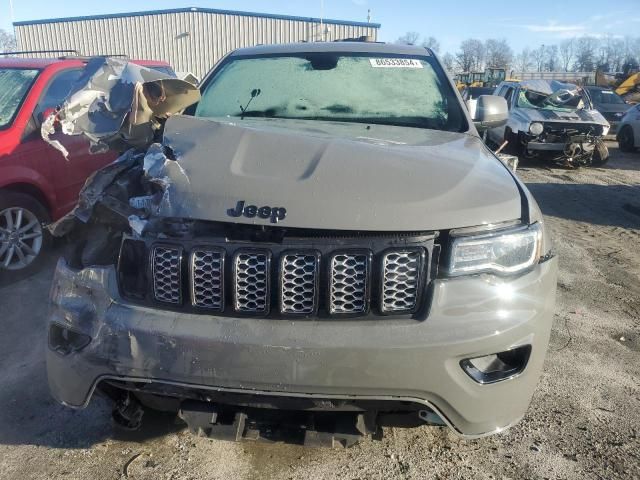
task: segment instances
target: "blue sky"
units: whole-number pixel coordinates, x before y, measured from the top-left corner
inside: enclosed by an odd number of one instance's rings
[[[367,10],[371,9],[373,22],[381,23],[380,40],[391,41],[408,31],[416,31],[425,36],[434,36],[442,43],[441,53],[448,51],[455,52],[461,40],[471,37],[482,39],[491,38],[506,38],[517,52],[527,46],[535,48],[542,44],[556,43],[564,38],[589,34],[599,36],[608,34],[616,36],[640,35],[640,0],[617,0],[613,2],[598,0],[540,0],[525,2],[510,1],[496,2],[461,0],[456,1],[408,0],[324,0],[324,17],[337,19],[366,21]],[[106,2],[91,0],[13,0],[14,19],[18,21],[58,17],[77,16],[193,6],[316,17],[321,15],[321,0],[151,0],[111,0]],[[10,0],[0,0],[0,28],[11,30]],[[529,11],[516,5],[532,5]]]

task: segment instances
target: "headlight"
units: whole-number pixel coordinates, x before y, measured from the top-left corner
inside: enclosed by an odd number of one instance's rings
[[[535,122],[530,124],[529,130],[531,134],[537,136],[543,133],[544,129],[543,123]]]
[[[455,237],[453,238],[447,271],[451,276],[487,272],[502,274],[515,274],[526,270],[535,264],[541,255],[542,228],[539,222],[531,225],[489,234]]]

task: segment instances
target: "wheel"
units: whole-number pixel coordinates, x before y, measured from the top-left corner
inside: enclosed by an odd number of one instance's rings
[[[591,166],[601,166],[605,164],[609,159],[609,153],[608,149],[602,140],[598,140],[595,145],[595,149],[591,161]]]
[[[50,242],[50,238],[45,230],[44,225],[50,221],[50,217],[45,207],[31,196],[17,192],[4,191],[0,193],[0,270],[16,271],[36,270],[41,261]]]
[[[634,139],[634,134],[631,126],[627,125],[618,133],[617,138],[620,150],[623,152],[632,152],[635,150]]]

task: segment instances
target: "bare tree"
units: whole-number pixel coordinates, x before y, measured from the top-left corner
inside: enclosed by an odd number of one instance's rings
[[[531,66],[531,50],[527,47],[518,54],[516,58],[516,69],[521,72],[526,72],[530,70]]]
[[[611,46],[610,59],[610,67],[611,71],[621,71],[625,60],[624,43],[623,39],[614,39]]]
[[[485,57],[486,65],[490,67],[508,68],[513,61],[513,52],[505,39],[498,40],[494,39],[488,39],[485,43]]]
[[[559,67],[558,52],[558,45],[552,45],[545,48],[545,57],[544,66],[545,70],[552,72],[556,71]]]
[[[454,72],[454,68],[455,60],[454,56],[448,52],[447,51],[442,58],[442,62],[444,66],[444,67],[449,73],[453,73]]]
[[[421,35],[417,32],[413,31],[409,31],[400,37],[395,41],[396,44],[415,45],[418,43],[420,36]]]
[[[559,54],[562,67],[565,72],[568,72],[574,57],[575,39],[570,38],[562,41],[559,46]]]
[[[16,47],[16,41],[14,35],[0,28],[0,52],[10,52],[15,51]]]
[[[585,36],[578,39],[576,43],[575,67],[576,71],[590,72],[595,70],[596,56],[596,51],[598,44],[597,40],[592,37]]]
[[[421,42],[420,41],[421,37],[419,33],[414,31],[410,31],[399,37],[395,42],[396,44],[415,45],[420,45],[426,48],[430,48],[437,53],[440,48],[440,44],[438,40],[434,37],[430,36],[426,38]]]
[[[545,56],[545,46],[541,45],[538,49],[534,49],[531,53],[532,58],[537,72],[542,72],[544,64]]]
[[[440,44],[438,40],[434,37],[430,36],[422,42],[422,46],[426,48],[429,48],[435,52],[438,53],[440,49]]]
[[[460,48],[459,52],[456,53],[455,60],[461,71],[475,71],[483,69],[485,50],[484,45],[480,40],[474,39],[467,39],[462,42]]]

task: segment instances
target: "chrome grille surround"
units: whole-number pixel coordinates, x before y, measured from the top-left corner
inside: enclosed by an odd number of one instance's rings
[[[329,314],[366,314],[369,307],[369,297],[371,254],[367,252],[358,252],[342,252],[333,254],[330,261],[329,272]]]
[[[280,259],[280,275],[279,279],[280,291],[280,311],[285,314],[304,315],[312,314],[317,311],[318,303],[319,265],[320,256],[318,252],[312,251],[305,252],[284,252]]]
[[[225,251],[220,248],[203,247],[192,251],[190,264],[191,268],[191,300],[193,305],[197,307],[218,311],[223,311],[224,307],[224,275]]]
[[[151,260],[153,283],[153,290],[155,299],[161,302],[173,304],[181,304],[181,275],[182,249],[178,247],[168,246],[155,246],[152,251]]]
[[[271,273],[270,262],[271,264],[271,253],[267,250],[238,250],[233,257],[234,281],[234,309],[238,312],[242,313],[265,314],[269,311],[270,284],[269,280]]]
[[[421,279],[424,262],[422,251],[416,249],[392,250],[382,255],[380,308],[383,313],[391,313],[414,312],[418,304],[420,293]]]

